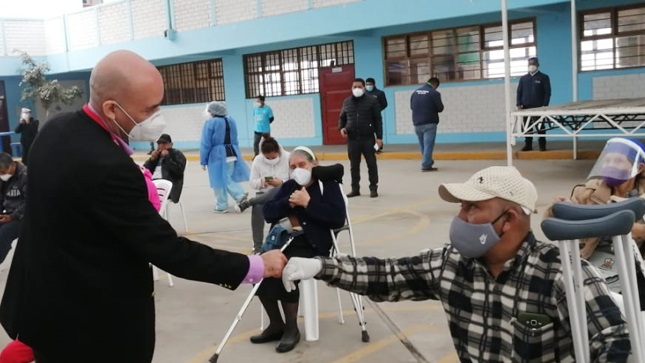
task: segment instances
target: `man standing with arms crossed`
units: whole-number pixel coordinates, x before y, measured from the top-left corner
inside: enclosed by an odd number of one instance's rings
[[[352,95],[344,100],[339,120],[339,129],[343,138],[347,138],[348,155],[350,162],[352,191],[346,197],[355,197],[360,195],[360,172],[361,154],[365,159],[368,167],[370,198],[378,197],[378,173],[376,155],[376,150],[382,146],[382,119],[380,106],[375,97],[365,96],[365,83],[363,79],[357,77],[352,84]]]

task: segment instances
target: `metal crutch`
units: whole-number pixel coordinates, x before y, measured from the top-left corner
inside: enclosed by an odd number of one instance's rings
[[[239,322],[241,321],[242,317],[256,293],[259,288],[261,283],[265,279],[263,278],[257,283],[256,283],[247,297],[239,311],[235,317],[232,324],[229,328],[221,342],[218,345],[214,354],[210,357],[209,362],[212,363],[216,363],[222,350]],[[280,249],[281,253],[287,248],[297,235],[291,235],[285,243]]]
[[[587,316],[584,297],[581,261],[579,253],[579,239],[595,237],[609,234],[617,235],[619,240],[623,235],[629,234],[635,219],[634,212],[630,210],[621,210],[605,217],[583,220],[567,220],[555,218],[545,218],[540,226],[548,239],[559,241],[563,271],[563,276],[567,298],[567,304],[569,308],[574,349],[577,359],[585,362],[589,362],[589,341],[587,325]],[[628,325],[633,343],[639,336],[635,319],[640,317],[634,316],[634,310],[626,308]],[[632,343],[633,352],[638,362],[642,362],[641,357],[641,347]],[[620,278],[629,283],[630,279],[626,274],[628,265],[623,265]],[[616,251],[617,255],[624,251]]]

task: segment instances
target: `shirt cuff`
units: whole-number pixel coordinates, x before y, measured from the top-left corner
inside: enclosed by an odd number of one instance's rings
[[[249,268],[246,276],[241,283],[250,284],[255,284],[259,282],[263,279],[264,273],[264,265],[263,261],[261,257],[257,255],[250,255],[246,257],[248,257],[249,261]]]

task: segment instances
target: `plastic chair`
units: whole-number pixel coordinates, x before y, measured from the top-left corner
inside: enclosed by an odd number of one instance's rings
[[[167,220],[169,220],[170,215],[168,211],[170,206],[173,205],[178,205],[183,218],[184,225],[184,229],[186,233],[188,232],[187,221],[182,202],[180,200],[176,203],[170,201],[166,209],[166,215],[163,217]]]
[[[161,204],[159,211],[159,213],[163,218],[167,220],[167,210],[169,202],[168,198],[173,185],[170,181],[162,179],[153,180],[153,183],[156,187]],[[159,275],[158,268],[154,265],[152,266],[153,278],[154,282],[159,280]],[[175,286],[171,274],[167,274],[168,278],[168,283],[170,287]]]
[[[545,218],[541,225],[544,233],[550,240],[558,240],[562,256],[571,256],[571,258],[562,257],[563,276],[569,309],[576,360],[589,362],[589,338],[587,333],[587,316],[585,305],[579,244],[579,239],[611,235],[623,290],[624,310],[627,320],[632,348],[632,361],[645,362],[643,319],[641,319],[633,246],[635,244],[630,235],[635,220],[642,218],[645,213],[645,199],[633,198],[624,202],[593,206],[583,206],[570,203],[556,203],[553,207],[553,215],[557,218]]]

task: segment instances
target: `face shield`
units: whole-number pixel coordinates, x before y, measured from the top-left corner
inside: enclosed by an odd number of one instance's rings
[[[593,167],[587,179],[600,178],[609,186],[617,186],[635,177],[639,172],[640,165],[645,163],[645,152],[643,149],[643,145],[636,141],[622,138],[613,138],[608,141],[599,157]]]

